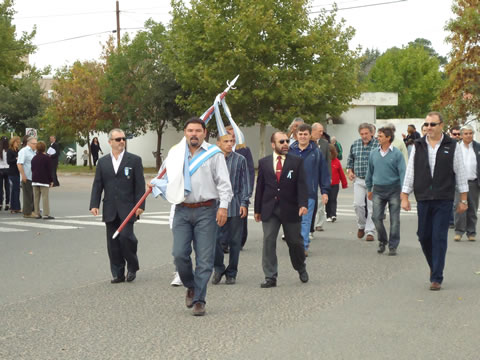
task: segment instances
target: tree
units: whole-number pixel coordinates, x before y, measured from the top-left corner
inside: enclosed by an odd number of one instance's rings
[[[432,45],[431,41],[428,40],[423,38],[418,38],[413,41],[414,42],[409,42],[408,45],[411,46],[415,46],[415,45],[423,47],[429,54],[430,56],[435,57],[439,60],[440,65],[444,66],[447,62],[447,58],[438,54],[433,48]]]
[[[388,92],[398,92],[399,104],[395,107],[378,107],[377,112],[377,118],[407,118],[424,117],[432,108],[432,104],[436,98],[443,84],[439,61],[436,57],[431,55],[423,46],[415,45],[400,48],[391,48],[378,58],[367,79],[369,91]]]
[[[20,38],[16,40],[16,27],[12,23],[13,17],[15,13],[13,6],[14,4],[13,0],[4,0],[0,5],[0,85],[9,86],[13,80],[13,76],[17,75],[27,69],[27,64],[24,58],[35,51],[35,47],[31,42],[34,37],[36,32],[35,28],[29,33],[23,32]]]
[[[381,54],[379,50],[377,49],[369,49],[367,48],[362,55],[360,64],[359,81],[363,84],[367,79],[368,74],[373,66],[374,66],[377,59]]]
[[[104,74],[103,65],[96,62],[87,62],[75,62],[71,68],[65,67],[57,71],[53,88],[55,92],[54,98],[46,111],[46,115],[45,119],[53,122],[48,126],[60,128],[67,133],[75,134],[77,140],[81,145],[88,144],[89,154],[90,159],[90,135],[94,132],[105,129],[112,121],[112,116],[111,112],[105,110],[104,104],[101,94],[100,82]],[[91,160],[89,160],[90,169],[92,167]]]
[[[480,113],[480,13],[480,0],[455,0],[452,9],[456,17],[447,23],[446,28],[450,33],[446,40],[452,45],[452,50],[450,53],[450,62],[446,65],[445,70],[447,77],[447,82],[445,87],[442,91],[436,104],[437,108],[446,114],[448,120],[458,122],[463,122],[470,116],[478,117]]]
[[[11,80],[8,87],[4,85],[0,85],[0,119],[2,119],[0,123],[0,128],[7,131],[13,131],[18,134],[25,134],[26,127],[38,128],[40,119],[42,115],[45,106],[44,91],[39,85],[40,73],[33,71],[26,74],[22,77]]]
[[[130,133],[141,133],[149,129],[157,132],[156,159],[157,170],[161,165],[161,159],[160,155],[162,142],[162,136],[168,124],[178,127],[180,119],[184,114],[177,104],[175,100],[181,89],[175,80],[173,75],[163,60],[164,45],[166,37],[166,31],[163,25],[150,20],[146,24],[146,31],[140,31],[132,41],[125,37],[122,45],[118,51],[113,51],[108,55],[103,93],[105,101],[115,111],[121,114],[122,124]]]
[[[238,89],[229,94],[228,101],[234,117],[238,123],[249,126],[258,122],[263,125],[270,123],[277,128],[285,128],[294,116],[301,116],[307,121],[325,119],[325,114],[337,115],[348,108],[352,98],[361,94],[357,78],[359,66],[359,50],[351,51],[348,45],[354,34],[354,28],[344,26],[344,21],[337,22],[336,11],[320,13],[318,17],[309,19],[308,0],[245,0],[241,1],[223,0],[192,0],[188,8],[182,0],[173,0],[172,5],[172,16],[165,58],[176,79],[188,94],[178,97],[179,103],[190,112],[200,115],[212,103],[214,98],[225,85],[225,81],[241,74],[237,84]]]

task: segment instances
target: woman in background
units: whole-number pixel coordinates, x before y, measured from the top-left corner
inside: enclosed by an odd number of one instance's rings
[[[90,148],[93,160],[93,164],[95,167],[99,157],[98,155],[99,151],[103,156],[103,153],[100,147],[100,145],[97,137],[94,137],[90,146]]]
[[[0,210],[2,209],[4,197],[5,197],[5,211],[8,211],[10,207],[10,186],[9,182],[8,175],[9,166],[7,160],[8,140],[5,136],[0,139]]]
[[[331,157],[331,188],[328,201],[326,205],[326,214],[328,222],[336,222],[337,200],[339,189],[339,184],[341,180],[343,190],[348,187],[347,180],[341,164],[337,156],[337,152],[336,148],[332,143],[329,146]]]
[[[9,166],[8,176],[9,180],[10,188],[10,213],[21,213],[20,196],[20,174],[17,165],[18,154],[21,144],[21,140],[19,136],[15,136],[10,139],[9,143],[9,147],[7,153],[7,162]]]
[[[54,219],[54,217],[50,216],[49,199],[49,188],[53,186],[53,181],[52,170],[53,166],[51,158],[45,154],[46,145],[43,141],[39,141],[36,148],[37,154],[33,157],[31,165],[32,169],[32,185],[34,193],[34,211],[37,219],[41,219],[41,217],[39,204],[42,197],[43,211],[43,219]]]

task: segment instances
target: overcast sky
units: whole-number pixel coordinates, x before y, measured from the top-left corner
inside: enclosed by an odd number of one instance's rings
[[[112,30],[116,29],[115,0],[48,0],[44,1],[32,0],[15,0],[17,35],[24,31],[30,31],[36,24],[37,32],[34,42],[38,47],[37,52],[30,57],[30,63],[40,67],[51,65],[54,69],[66,65],[71,65],[74,61],[98,59],[101,52],[101,43],[105,42]],[[443,29],[447,21],[453,17],[451,10],[452,0],[337,0],[339,17],[345,18],[347,25],[356,28],[356,35],[351,44],[352,48],[360,45],[364,48],[376,48],[382,51],[394,46],[400,47],[417,38],[424,38],[431,41],[435,50],[442,55],[447,55],[451,48],[444,41],[447,34]],[[129,32],[133,34],[144,25],[145,20],[152,17],[155,21],[167,24],[170,18],[170,0],[120,0],[120,19],[121,33]],[[312,12],[322,8],[331,9],[332,0],[313,0]],[[84,36],[73,40],[61,41],[61,40]],[[84,35],[97,34],[92,36]]]

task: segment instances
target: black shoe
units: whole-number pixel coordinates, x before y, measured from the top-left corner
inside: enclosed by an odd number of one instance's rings
[[[7,211],[11,208],[10,207],[7,203],[7,205],[5,205],[5,209],[3,210]]]
[[[228,254],[229,253],[229,249],[228,246],[222,246],[222,251],[223,249],[224,254]]]
[[[268,278],[262,283],[260,284],[261,288],[269,288],[276,287],[276,281],[277,280]]]
[[[236,280],[234,277],[227,276],[226,278],[226,282],[224,282],[228,285],[232,285],[235,284]]]
[[[396,249],[394,248],[390,248],[389,251],[388,256],[396,256],[397,254]]]
[[[111,283],[114,284],[121,283],[125,281],[125,277],[124,276],[122,277],[117,277],[111,280]]]
[[[216,285],[217,284],[220,282],[224,274],[224,272],[220,273],[218,272],[214,272],[212,279],[212,284]]]
[[[384,253],[384,252],[386,248],[385,244],[384,243],[380,243],[378,248],[377,253],[381,254]]]
[[[304,271],[299,272],[299,277],[302,283],[307,283],[309,279],[309,278],[308,274],[306,270],[302,270]]]
[[[126,281],[129,282],[133,282],[131,281],[135,280],[136,276],[136,272],[132,271],[133,272],[128,271],[127,274],[127,276]]]
[[[55,219],[55,217],[51,216],[44,216],[43,219],[46,220],[48,219],[49,220]]]

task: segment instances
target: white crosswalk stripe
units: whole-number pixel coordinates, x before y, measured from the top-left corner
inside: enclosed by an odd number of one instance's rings
[[[43,229],[58,230],[65,230],[76,229],[79,227],[75,226],[55,225],[56,224],[48,223],[33,222],[13,221],[9,221],[7,222],[3,222],[3,224],[24,227],[30,227]]]
[[[0,231],[1,233],[14,232],[20,232],[29,231],[25,229],[8,228],[4,227],[0,227]]]

